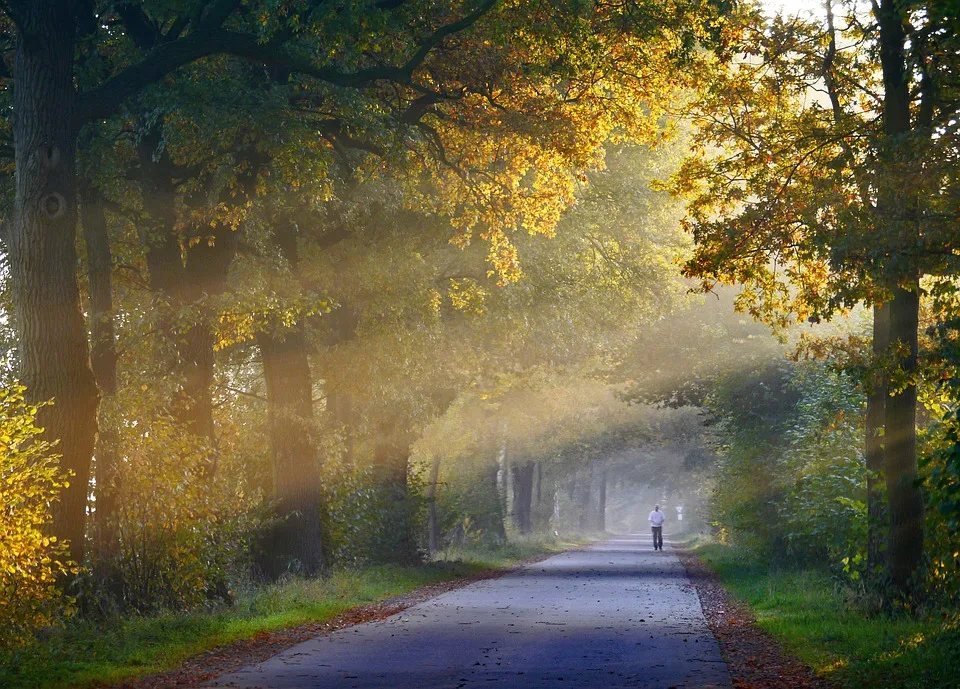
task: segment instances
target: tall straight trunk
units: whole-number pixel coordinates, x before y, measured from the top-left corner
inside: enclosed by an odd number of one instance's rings
[[[908,377],[908,384],[888,397],[885,410],[885,475],[890,514],[890,528],[887,559],[892,583],[898,590],[905,591],[921,560],[923,547],[923,498],[917,483],[916,430],[916,386],[911,377],[917,366],[919,310],[919,281],[916,267],[908,264],[918,240],[908,209],[911,200],[904,196],[899,181],[895,178],[883,180],[887,183],[878,196],[878,215],[891,245],[891,255],[895,273],[890,285],[893,297],[890,307],[890,346],[904,346],[907,352],[897,361]],[[910,90],[905,58],[906,39],[902,3],[897,0],[880,0],[879,6],[875,4],[879,29],[880,56],[884,85],[883,123],[886,142],[881,158],[893,171],[903,166],[903,145],[911,133]]]
[[[592,476],[590,471],[583,471],[581,480],[578,484],[578,524],[580,531],[587,531],[591,529],[593,520],[590,510],[590,503],[592,491]]]
[[[427,490],[428,508],[428,545],[430,553],[435,553],[439,551],[439,528],[437,508],[436,503],[441,462],[441,458],[439,454],[434,454],[431,461],[430,479]]]
[[[89,361],[87,331],[80,305],[75,242],[77,230],[75,94],[73,69],[75,26],[73,3],[63,0],[19,4],[14,71],[13,134],[16,166],[15,199],[8,239],[8,254],[14,297],[14,318],[19,340],[20,368],[19,377],[33,403],[54,399],[54,404],[41,408],[38,421],[48,440],[57,440],[61,467],[73,475],[52,509],[51,533],[69,544],[70,557],[77,562],[83,559],[88,486],[96,433],[98,394]]]
[[[187,429],[194,434],[209,440],[211,446],[215,446],[215,428],[213,416],[213,406],[212,391],[214,380],[215,357],[214,353],[215,339],[211,324],[201,315],[201,320],[189,326],[180,336],[177,343],[183,380],[180,404],[177,415],[184,423]]]
[[[381,555],[386,560],[403,564],[409,564],[419,560],[415,534],[414,507],[410,499],[408,482],[410,447],[408,443],[392,438],[389,431],[384,431],[375,446],[374,453],[374,464],[380,481],[380,485],[388,504],[383,531],[386,541],[382,544]]]
[[[532,504],[535,462],[527,461],[520,464],[512,464],[511,471],[513,482],[513,514],[514,522],[521,534],[529,534],[532,530]]]
[[[229,269],[236,254],[237,232],[224,225],[195,228],[195,235],[201,239],[185,249],[181,246],[181,239],[190,244],[191,236],[181,237],[176,230],[176,168],[162,144],[163,137],[162,124],[156,124],[142,136],[137,147],[144,207],[150,220],[141,229],[142,240],[146,246],[146,259],[151,287],[163,295],[170,312],[162,321],[160,328],[175,347],[177,370],[183,381],[176,407],[176,415],[192,433],[207,439],[212,446],[216,445],[212,392],[215,368],[213,322],[214,314],[209,313],[203,302],[207,297],[221,293],[225,288]],[[192,321],[183,325],[177,313],[189,308]]]
[[[606,512],[607,490],[607,473],[604,469],[599,476],[599,490],[597,512],[597,530],[603,533],[606,529]]]
[[[489,531],[493,536],[493,540],[501,543],[506,541],[506,533],[504,521],[504,513],[501,488],[500,484],[501,466],[502,458],[498,455],[497,460],[490,462],[487,475],[486,482],[489,489],[493,505],[492,513],[488,515],[490,522],[489,527]]]
[[[539,508],[542,503],[542,462],[536,462],[536,478],[535,497],[536,507]]]
[[[236,254],[238,243],[238,232],[227,226],[219,225],[214,228],[196,228],[197,233],[203,240],[187,249],[184,270],[187,299],[185,305],[199,305],[197,319],[183,331],[177,341],[184,382],[182,392],[184,404],[181,415],[190,430],[200,437],[207,438],[212,446],[216,448],[216,441],[212,398],[215,367],[215,340],[213,325],[216,315],[205,302],[207,298],[222,293],[226,287],[229,271]]]
[[[344,450],[345,458],[348,462],[355,457],[355,441],[357,421],[352,391],[345,385],[345,381],[341,379],[333,389],[325,389],[327,408],[333,419],[341,428],[344,438]],[[330,315],[333,326],[331,345],[342,345],[352,341],[357,337],[358,315],[354,309],[347,305],[342,305]],[[288,257],[296,254],[296,242],[289,239],[290,232],[286,232],[280,244],[284,254],[295,267],[294,260]]]
[[[901,390],[890,395],[886,402],[884,439],[886,460],[885,473],[890,514],[890,528],[887,553],[891,582],[901,591],[907,587],[922,558],[924,508],[923,497],[917,482],[916,429],[917,391],[915,384],[908,384]],[[916,369],[918,348],[919,302],[919,283],[911,290],[896,288],[890,307],[890,325],[891,341],[906,347],[907,353],[900,362],[905,374],[910,378]]]
[[[119,430],[111,418],[104,418],[117,391],[117,358],[112,295],[112,258],[102,197],[98,190],[86,186],[81,194],[81,221],[87,254],[90,307],[89,311],[91,351],[90,358],[95,379],[103,399],[99,421],[99,432],[95,448],[96,560],[100,563],[109,563],[113,560],[118,544],[116,481],[119,462]]]
[[[867,512],[868,524],[867,547],[867,568],[871,575],[885,569],[884,546],[884,536],[886,532],[884,525],[885,513],[884,497],[881,482],[885,468],[884,441],[883,432],[885,425],[885,410],[888,387],[885,376],[877,376],[868,387],[867,408],[865,423],[866,439],[865,455],[867,472]],[[872,351],[878,361],[885,355],[889,347],[889,304],[874,305],[873,314],[873,334]]]
[[[280,520],[267,547],[270,552],[268,567],[275,574],[294,568],[307,574],[314,574],[322,566],[322,546],[320,516],[322,501],[319,459],[313,442],[314,432],[311,426],[313,418],[312,383],[302,327],[284,329],[279,333],[262,333],[256,337],[262,360],[267,395],[269,439],[273,463],[273,487]]]

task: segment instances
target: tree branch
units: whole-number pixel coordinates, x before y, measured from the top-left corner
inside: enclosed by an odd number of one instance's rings
[[[380,65],[345,73],[327,66],[317,66],[307,57],[293,53],[284,45],[289,35],[285,34],[278,39],[263,43],[258,36],[224,30],[212,25],[216,19],[222,21],[229,15],[224,13],[236,0],[220,0],[216,5],[217,9],[211,9],[203,14],[203,28],[173,42],[158,45],[140,61],[105,81],[100,87],[80,96],[77,111],[77,126],[92,120],[104,119],[113,115],[127,98],[179,68],[207,56],[218,54],[227,54],[306,75],[337,86],[349,88],[363,88],[383,80],[409,85],[414,71],[424,62],[430,53],[448,37],[470,27],[491,10],[498,0],[484,0],[478,8],[458,21],[443,26],[433,32],[403,66]]]

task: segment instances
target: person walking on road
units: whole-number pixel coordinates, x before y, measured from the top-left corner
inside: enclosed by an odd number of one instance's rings
[[[660,510],[660,506],[656,505],[654,510],[649,514],[649,520],[651,524],[652,530],[654,549],[662,551],[663,547],[662,530],[662,526],[665,519],[665,514]]]

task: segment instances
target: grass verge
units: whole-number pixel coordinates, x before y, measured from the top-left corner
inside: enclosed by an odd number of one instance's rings
[[[0,687],[7,689],[59,689],[101,686],[170,670],[191,657],[233,642],[250,639],[265,633],[309,623],[326,622],[354,608],[409,593],[427,585],[469,577],[485,571],[512,566],[523,560],[578,545],[578,541],[523,539],[498,549],[472,548],[445,551],[432,561],[415,567],[380,566],[338,571],[319,579],[297,579],[261,588],[230,605],[200,612],[162,614],[148,617],[127,617],[95,622],[77,619],[11,660],[0,661]]]
[[[879,689],[946,689],[960,687],[960,622],[956,614],[937,618],[917,619],[905,617],[870,616],[860,609],[828,574],[809,570],[773,569],[748,553],[717,544],[699,544],[696,551],[701,560],[717,573],[727,590],[752,609],[760,626],[780,642],[786,650],[801,659],[827,680],[845,689],[868,687]]]

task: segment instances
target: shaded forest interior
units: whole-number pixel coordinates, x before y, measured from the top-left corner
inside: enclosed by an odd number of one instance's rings
[[[830,574],[859,614],[931,620],[955,634],[960,593],[960,272],[958,167],[960,6],[934,2],[826,2],[796,16],[775,16],[764,3],[445,0],[104,2],[0,2],[2,264],[0,282],[0,673],[52,634],[133,617],[225,609],[278,583],[332,581],[351,568],[414,567],[467,552],[607,533],[645,532],[653,504],[665,507],[668,532],[733,545],[763,561]]]

